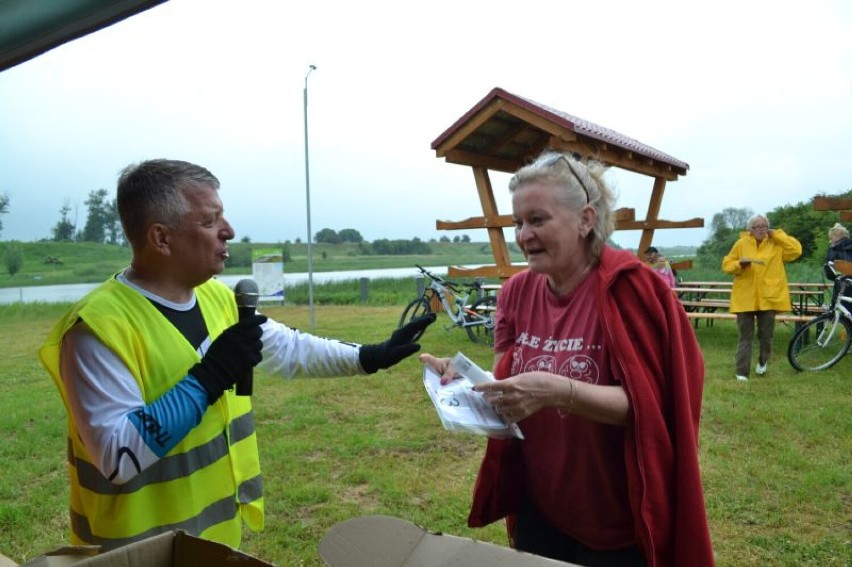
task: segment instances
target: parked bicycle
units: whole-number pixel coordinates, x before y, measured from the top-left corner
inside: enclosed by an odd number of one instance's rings
[[[494,337],[494,321],[496,306],[496,296],[486,294],[481,283],[461,284],[446,280],[417,265],[418,271],[429,280],[421,296],[412,301],[405,307],[399,322],[399,328],[410,321],[433,311],[433,305],[440,304],[450,319],[450,325],[444,325],[447,331],[457,327],[465,329],[471,341],[482,344],[493,345]]]
[[[852,282],[852,276],[840,274],[835,268],[833,262],[828,262],[826,271],[834,276],[839,283],[836,287],[827,311],[801,326],[794,334],[788,347],[788,360],[796,370],[821,370],[833,366],[848,353],[852,344]]]

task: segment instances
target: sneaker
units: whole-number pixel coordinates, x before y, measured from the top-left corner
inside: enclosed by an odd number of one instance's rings
[[[736,375],[736,379],[737,381],[746,382],[748,381],[748,377],[746,376],[740,375]]]
[[[756,366],[755,371],[757,375],[763,375],[766,373],[767,369],[767,363],[761,364],[760,363]]]

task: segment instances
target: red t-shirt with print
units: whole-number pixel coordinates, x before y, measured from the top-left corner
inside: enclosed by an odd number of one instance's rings
[[[527,492],[538,510],[556,527],[568,535],[595,549],[615,549],[635,544],[632,516],[628,499],[624,452],[624,428],[596,423],[584,418],[547,408],[518,423],[526,439],[521,443],[527,477]],[[545,371],[572,379],[600,385],[618,385],[621,379],[613,375],[595,295],[597,270],[593,270],[568,296],[557,297],[549,290],[546,277],[526,270],[503,284],[499,295],[495,336],[495,352],[513,353],[511,376],[533,371]]]

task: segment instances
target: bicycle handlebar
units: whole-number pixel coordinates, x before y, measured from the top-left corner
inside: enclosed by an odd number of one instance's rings
[[[464,286],[470,290],[476,290],[481,289],[482,285],[481,283],[477,281],[471,284],[462,284],[444,279],[430,272],[418,264],[415,264],[421,273],[433,280],[453,290],[458,292],[460,287]]]

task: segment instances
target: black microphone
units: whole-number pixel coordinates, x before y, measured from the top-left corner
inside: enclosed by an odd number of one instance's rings
[[[238,310],[239,319],[242,320],[255,314],[259,299],[260,294],[258,284],[252,279],[242,279],[234,287],[235,298]],[[252,395],[253,385],[253,369],[249,369],[244,376],[237,377],[236,384],[236,395],[244,396],[248,396]]]

